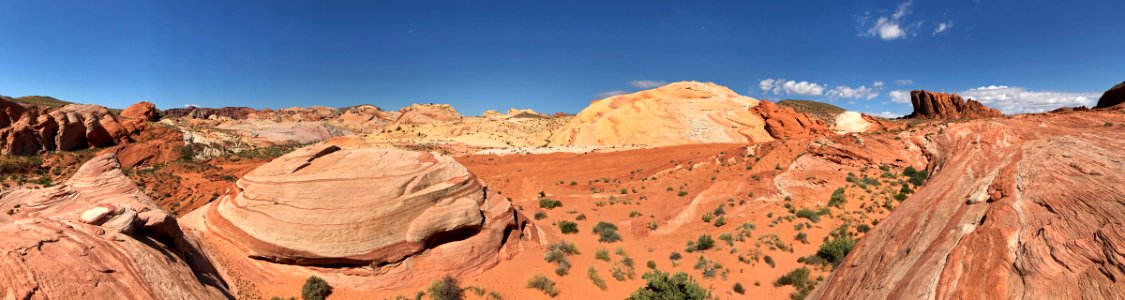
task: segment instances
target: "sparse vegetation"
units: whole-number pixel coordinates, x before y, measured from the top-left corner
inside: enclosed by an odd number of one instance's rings
[[[831,240],[821,245],[816,255],[826,260],[834,266],[838,266],[852,249],[855,246],[856,240],[848,237],[836,237]]]
[[[302,288],[302,298],[305,300],[325,300],[332,292],[332,288],[326,281],[314,275],[307,279]]]
[[[596,287],[602,290],[606,290],[607,286],[606,281],[598,275],[596,267],[591,266],[588,270],[587,274]]]
[[[599,235],[599,242],[607,243],[611,243],[623,240],[618,232],[617,234],[618,227],[614,224],[601,221],[593,228],[593,232]]]
[[[563,206],[562,205],[561,201],[556,200],[548,198],[540,198],[538,203],[540,208],[549,209],[553,209],[559,207]]]
[[[657,270],[653,270],[641,276],[647,281],[647,284],[630,295],[627,299],[632,300],[640,300],[673,299],[696,300],[705,299],[709,299],[709,292],[703,288],[693,279],[687,274],[682,272],[678,272],[674,275]]]
[[[710,235],[705,234],[698,237],[696,241],[689,241],[685,250],[690,253],[696,251],[703,251],[711,249],[714,245],[714,241]]]
[[[442,279],[433,281],[428,289],[431,299],[436,300],[462,300],[464,291],[459,285],[456,279],[448,275]],[[483,294],[483,290],[481,290],[481,294]]]
[[[835,189],[828,203],[828,206],[842,208],[844,203],[846,203],[846,199],[844,195],[845,189],[842,187]]]
[[[534,275],[527,283],[527,287],[539,290],[551,297],[556,297],[560,292],[556,289],[555,282],[543,275]]]
[[[567,221],[563,220],[558,222],[558,225],[562,234],[572,234],[577,233],[579,232],[577,223],[571,221]]]
[[[774,285],[777,287],[788,285],[795,287],[795,291],[790,294],[790,298],[796,300],[804,299],[808,294],[816,286],[816,282],[812,281],[809,277],[809,270],[804,267],[793,270],[777,279]]]

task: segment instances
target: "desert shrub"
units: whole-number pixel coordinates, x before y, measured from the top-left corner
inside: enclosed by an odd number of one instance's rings
[[[608,262],[610,261],[610,258],[608,250],[604,249],[597,249],[595,253],[595,257],[596,259]]]
[[[607,285],[604,279],[599,276],[595,267],[591,266],[588,270],[587,274],[596,287],[602,290],[607,290]]]
[[[575,218],[575,220],[580,221],[586,220],[587,216],[583,213],[578,215]]]
[[[815,281],[810,280],[809,275],[809,270],[803,267],[794,270],[777,279],[774,285],[777,287],[788,285],[792,286],[796,289],[790,296],[791,299],[804,299],[808,294],[816,285]]]
[[[547,209],[551,209],[562,206],[562,203],[560,201],[548,198],[540,198],[538,203],[541,208]]]
[[[527,287],[539,290],[551,297],[557,296],[559,292],[556,288],[555,282],[543,275],[534,275],[527,283]]]
[[[646,266],[651,269],[656,269],[656,267],[657,267],[655,262],[651,260],[649,260],[648,262],[647,260]]]
[[[856,230],[861,233],[865,233],[871,230],[871,228],[869,225],[865,224],[861,224],[856,227]]]
[[[829,199],[828,205],[833,207],[842,208],[843,204],[846,203],[846,199],[844,196],[845,189],[842,187],[835,190],[831,196],[830,201]]]
[[[669,257],[670,260],[674,261],[682,259],[682,255],[680,253],[676,252],[672,252]]]
[[[558,225],[560,229],[560,231],[564,234],[573,234],[579,232],[577,225],[577,223],[569,221],[559,221]]]
[[[534,219],[537,220],[541,220],[547,218],[547,214],[543,212],[536,212],[534,215]]]
[[[771,256],[767,255],[763,257],[763,261],[772,268],[773,268],[777,265],[776,264],[774,260]]]
[[[668,273],[657,270],[653,270],[641,276],[648,282],[645,286],[640,288],[630,295],[627,299],[632,300],[673,299],[689,299],[694,300],[707,299],[709,293],[687,274],[682,272],[678,272],[670,277]]]
[[[459,300],[463,299],[463,295],[464,289],[461,288],[456,280],[451,276],[446,275],[443,279],[433,281],[428,290],[432,300]]]
[[[915,186],[919,186],[927,179],[929,174],[927,170],[921,170],[919,171],[912,167],[913,166],[909,166],[903,170],[903,175],[909,177],[908,181]]]
[[[332,287],[324,280],[314,275],[307,279],[302,288],[302,298],[305,300],[323,300],[332,293]]]
[[[795,235],[795,240],[805,244],[809,244],[809,242],[807,238],[807,234],[803,232],[801,232]]]
[[[732,290],[736,293],[741,295],[745,294],[745,290],[743,286],[739,283],[735,283],[732,287]]]
[[[855,246],[856,240],[845,236],[839,236],[821,245],[816,254],[819,257],[823,258],[835,266],[838,266],[852,249]]]
[[[571,266],[570,262],[566,257],[571,255],[580,254],[580,253],[573,243],[561,241],[548,246],[548,251],[545,255],[545,260],[551,263],[555,263],[557,266],[555,273],[560,276],[567,275]]]
[[[617,232],[618,227],[614,224],[601,221],[593,227],[593,232],[599,235],[599,242],[607,243],[611,243],[622,240],[621,236]]]
[[[716,227],[720,227],[726,224],[726,220],[725,217],[718,217],[720,218],[716,219],[714,223],[712,224]]]
[[[698,239],[694,242],[689,241],[688,246],[687,252],[700,251],[708,250],[714,247],[714,241],[710,235],[704,234],[697,238]]]
[[[796,211],[795,215],[798,217],[807,219],[815,223],[819,221],[820,217],[820,215],[815,211],[810,209],[804,208],[801,209],[797,211]]]

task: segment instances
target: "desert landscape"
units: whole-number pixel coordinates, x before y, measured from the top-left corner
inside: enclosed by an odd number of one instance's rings
[[[832,3],[811,11],[794,4],[730,3],[637,6],[618,3],[515,4],[475,3],[116,3],[100,4],[0,3],[0,39],[18,47],[0,50],[0,215],[0,299],[259,299],[263,300],[424,299],[1125,299],[1125,204],[1125,82],[1118,83],[1122,56],[1101,53],[1125,44],[1098,38],[1097,29],[1125,25],[1106,16],[1122,4],[1097,1],[1072,7],[906,2],[866,4]],[[1049,36],[1053,45],[1083,45],[1074,49],[1028,44]],[[1022,85],[978,85],[981,79]]]

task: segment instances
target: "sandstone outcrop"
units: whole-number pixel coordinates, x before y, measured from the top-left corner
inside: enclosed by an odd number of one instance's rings
[[[1119,280],[1125,276],[1125,229],[1121,222],[1125,215],[1125,188],[1120,184],[1125,181],[1125,131],[1100,124],[1125,122],[1122,114],[1076,111],[1021,116],[1001,121],[973,121],[948,125],[942,134],[929,135],[924,151],[931,157],[932,177],[855,247],[831,277],[809,299],[1125,299],[1125,286]]]
[[[963,100],[959,95],[954,94],[917,90],[911,92],[911,101],[913,108],[913,113],[907,118],[938,119],[972,119],[994,117],[1000,117],[1004,115],[1000,111],[985,106],[979,102],[971,99],[967,101]]]
[[[400,110],[400,115],[394,124],[426,124],[459,120],[463,117],[450,105],[446,104],[413,104]]]
[[[321,144],[300,149],[261,166],[245,175],[228,194],[186,216],[185,223],[203,233],[206,240],[233,244],[231,249],[218,249],[214,255],[233,252],[235,257],[248,257],[255,260],[230,261],[223,268],[233,269],[250,278],[275,274],[304,276],[319,269],[330,282],[366,289],[399,287],[446,274],[456,275],[482,271],[498,263],[505,246],[504,241],[517,242],[523,223],[505,198],[489,193],[481,181],[452,159],[430,153],[388,149],[342,149],[336,146]],[[331,269],[343,266],[370,266],[334,275]],[[320,268],[294,269],[303,266]]]
[[[1124,102],[1125,102],[1125,82],[1123,82],[1110,89],[1103,93],[1098,102],[1095,108],[1105,108],[1117,106]]]
[[[72,178],[60,185],[41,189],[19,189],[0,192],[0,234],[0,299],[221,299],[230,297],[225,284],[196,246],[195,242],[184,236],[175,219],[158,209],[120,170],[115,157],[111,153],[95,157],[83,165]]]
[[[126,117],[145,120],[146,121],[155,121],[158,117],[158,111],[153,103],[145,101],[143,101],[132,105],[123,110],[120,114],[121,116]]]
[[[645,145],[672,145],[702,143],[737,143],[769,141],[775,139],[765,130],[766,122],[762,117],[749,109],[759,104],[758,99],[742,96],[727,88],[713,83],[689,82],[676,82],[657,88],[631,94],[615,96],[595,101],[570,120],[568,124],[556,131],[551,140],[551,145],[560,146]]]
[[[53,110],[32,105],[27,106],[4,99],[0,99],[0,155],[28,155],[51,151],[66,151],[109,146],[130,140],[130,136],[140,131],[147,120],[135,119],[119,119],[103,106],[79,104],[69,104]]]
[[[258,112],[252,108],[246,107],[234,107],[212,108],[202,108],[193,106],[189,106],[185,108],[177,108],[165,110],[164,109],[163,114],[170,117],[198,119],[206,119],[214,117],[219,117],[237,120],[245,119],[250,115]]]
[[[797,137],[804,137],[820,135],[828,132],[828,128],[823,121],[801,113],[797,113],[793,108],[780,106],[772,102],[764,100],[750,110],[757,113],[765,120],[765,129],[772,136],[779,139]]]

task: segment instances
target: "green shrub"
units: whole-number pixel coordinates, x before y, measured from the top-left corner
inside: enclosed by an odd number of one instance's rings
[[[680,253],[676,252],[672,252],[669,257],[670,259],[670,260],[674,261],[682,259],[682,255]]]
[[[714,245],[714,241],[710,235],[704,234],[697,238],[697,241],[693,242],[689,241],[687,249],[687,252],[710,250]]]
[[[767,255],[763,257],[763,261],[772,268],[776,267],[775,261],[774,260],[771,256]]]
[[[302,298],[305,300],[323,300],[332,293],[332,288],[326,281],[314,275],[308,278],[302,288]]]
[[[649,260],[648,262],[647,260],[646,266],[651,269],[656,269],[656,267],[657,267],[655,262],[651,260]]]
[[[563,220],[564,221],[559,221],[558,225],[560,229],[560,231],[564,234],[573,234],[579,232],[577,225],[577,223]]]
[[[548,251],[545,255],[545,260],[551,263],[555,263],[557,266],[555,273],[560,276],[564,276],[568,274],[571,265],[566,257],[571,255],[580,254],[580,253],[573,243],[561,241],[548,246]]]
[[[536,212],[534,215],[534,219],[537,220],[541,220],[547,218],[547,214],[543,212]]]
[[[604,249],[597,249],[595,255],[596,259],[608,262],[610,261],[610,258],[608,250]]]
[[[599,235],[599,242],[610,243],[623,240],[617,232],[618,227],[616,225],[602,221],[600,221],[593,229],[594,233]]]
[[[433,281],[428,290],[432,300],[459,300],[463,299],[463,295],[464,289],[461,288],[456,280],[452,277],[447,275],[442,279]]]
[[[647,281],[646,286],[640,288],[630,295],[627,299],[632,300],[671,299],[690,299],[694,300],[705,299],[709,298],[708,291],[701,287],[687,273],[679,272],[669,277],[669,273],[653,270],[641,276]]]
[[[592,282],[601,290],[607,290],[607,285],[604,279],[599,276],[595,267],[590,266],[587,273]]]
[[[794,270],[784,275],[777,280],[774,285],[777,287],[788,285],[792,286],[796,289],[790,296],[791,299],[804,299],[808,294],[816,285],[815,281],[810,280],[809,275],[809,270],[803,267]]]
[[[526,286],[529,288],[537,289],[542,291],[546,294],[551,297],[557,296],[559,292],[556,288],[555,283],[544,275],[535,275],[528,281]]]
[[[680,190],[677,194],[679,197],[683,197],[688,195],[688,192],[684,190]]]
[[[820,217],[820,216],[817,212],[810,209],[805,208],[801,208],[803,209],[798,210],[795,215],[798,217],[807,219],[815,223],[819,221]]]
[[[726,220],[725,217],[718,217],[720,218],[716,219],[714,223],[712,224],[716,227],[720,227],[726,224]]]
[[[551,209],[562,206],[562,204],[560,201],[548,198],[540,198],[539,201],[539,206],[542,208],[547,209]]]
[[[741,295],[745,294],[745,290],[743,286],[739,283],[735,283],[732,288],[732,290],[736,293]]]
[[[852,249],[855,246],[856,240],[842,236],[840,237],[836,237],[829,241],[821,245],[816,254],[819,257],[823,258],[835,266],[838,266]]]
[[[843,204],[846,203],[846,199],[844,195],[845,190],[842,186],[834,191],[827,205],[833,207],[842,208]]]

